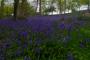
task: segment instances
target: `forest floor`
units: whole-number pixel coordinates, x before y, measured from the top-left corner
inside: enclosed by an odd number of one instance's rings
[[[90,22],[88,18],[88,20],[84,19],[79,19],[75,16],[65,15],[52,15],[50,16],[40,16],[28,17],[27,19],[21,20],[19,19],[15,21],[11,18],[5,18],[0,20],[0,60],[32,60],[64,60],[89,60],[90,58],[90,40]]]

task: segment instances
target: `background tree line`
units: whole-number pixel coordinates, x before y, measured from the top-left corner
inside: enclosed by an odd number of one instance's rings
[[[28,1],[29,0],[12,0],[14,1],[13,4],[14,5],[8,5],[10,4],[6,5],[5,2],[6,1],[8,0],[0,0],[0,18],[3,17],[13,15],[15,19],[18,18],[23,18],[21,17],[26,18],[24,17],[36,15],[38,14],[39,15],[48,15],[49,12],[52,12],[53,15],[53,11],[56,11],[56,8],[54,5],[55,3],[58,8],[57,9],[58,9],[60,14],[62,14],[62,11],[64,14],[67,9],[69,11],[70,9],[73,13],[74,12],[76,8],[80,8],[81,5],[88,5],[88,10],[90,13],[90,0],[34,0],[36,5],[36,8],[33,7]],[[37,9],[39,9],[39,12],[37,12]]]

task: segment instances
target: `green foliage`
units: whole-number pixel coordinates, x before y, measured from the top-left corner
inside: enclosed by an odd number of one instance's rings
[[[12,13],[13,15],[13,7],[11,6],[5,6],[4,9],[4,15],[7,16],[11,16]]]
[[[43,13],[46,15],[48,15],[49,12],[51,12],[55,11],[55,7],[54,6],[50,6],[50,7],[44,9]]]
[[[80,0],[80,3],[83,4],[87,5],[89,2],[89,0]]]
[[[1,10],[0,13],[4,15],[0,15],[0,18],[11,16],[13,13],[13,7],[11,6],[6,5],[8,6],[4,6],[3,11],[0,9]]]
[[[80,13],[78,16],[78,20],[89,21],[90,21],[90,14],[88,13]]]
[[[27,3],[22,4],[21,2],[19,5],[17,13],[18,16],[17,17],[21,19],[26,18],[26,17],[35,15],[35,9],[30,5],[26,2]],[[22,13],[22,14],[21,15],[21,13]]]

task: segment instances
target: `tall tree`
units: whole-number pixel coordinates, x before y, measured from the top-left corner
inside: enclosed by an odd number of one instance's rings
[[[57,0],[57,3],[60,14],[62,14],[62,13],[65,9],[65,1],[63,0]]]
[[[21,4],[20,8],[21,7],[20,9],[22,10],[20,10],[22,14],[21,17],[23,18],[27,18],[25,17],[29,16],[29,11],[30,13],[29,9],[30,7],[27,0],[22,0]]]
[[[84,5],[88,5],[88,10],[90,13],[90,0],[80,0],[80,4]]]
[[[37,2],[37,10],[39,7],[39,13],[41,16],[41,0],[36,0]]]
[[[4,15],[3,13],[5,12],[3,12],[4,6],[4,1],[6,0],[1,0],[0,12],[1,17],[0,15],[1,19]]]
[[[62,7],[61,0],[59,0],[60,8],[60,13],[62,13]]]
[[[88,12],[90,12],[90,0],[88,0]]]
[[[14,17],[15,21],[17,17],[18,6],[19,4],[19,0],[14,0]]]
[[[18,18],[23,19],[27,18],[29,16],[35,12],[34,8],[28,3],[28,0],[21,0],[21,2],[19,2],[18,14]],[[22,13],[22,14],[21,15],[21,13]]]
[[[66,2],[68,1],[64,0],[64,15],[66,11]]]

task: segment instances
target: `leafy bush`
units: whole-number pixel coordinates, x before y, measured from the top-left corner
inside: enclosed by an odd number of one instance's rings
[[[90,21],[90,15],[88,15],[84,13],[83,13],[78,16],[78,20],[86,21]]]
[[[12,16],[13,12],[13,7],[8,5],[4,7],[2,12],[1,10],[0,12],[4,15],[0,15],[0,18],[11,16]]]
[[[35,15],[35,13],[36,13],[34,8],[30,5],[28,4],[30,3],[25,3],[23,6],[21,2],[19,5],[18,12],[17,10],[18,14],[17,15],[19,16],[16,16],[20,19],[26,18],[26,17]]]

